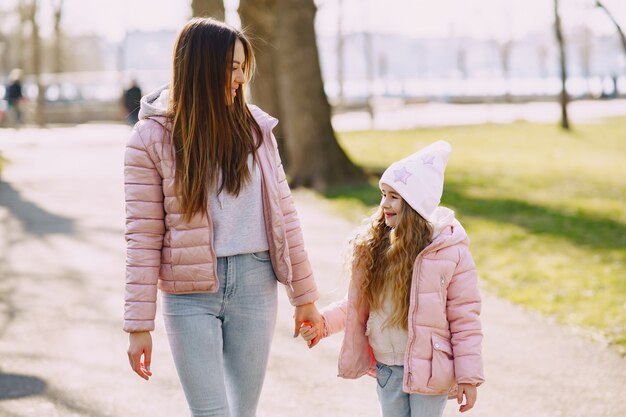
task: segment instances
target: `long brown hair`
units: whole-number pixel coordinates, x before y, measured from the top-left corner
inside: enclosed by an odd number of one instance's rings
[[[175,188],[184,220],[188,221],[197,213],[206,214],[208,196],[212,190],[228,192],[237,195],[251,177],[248,166],[248,156],[251,152],[256,164],[256,151],[261,144],[261,129],[254,119],[245,101],[244,91],[252,76],[255,64],[253,51],[251,45],[242,32],[212,18],[193,18],[183,27],[179,34],[174,48],[172,81],[170,87],[168,118],[176,160],[175,179]],[[238,89],[233,103],[229,105],[231,99],[229,95],[234,51],[237,39],[243,44],[245,55],[244,73],[245,81]]]
[[[432,225],[407,204],[404,200],[398,216],[398,224],[393,228],[386,225],[384,213],[381,208],[371,217],[364,231],[355,237],[353,253],[355,257],[354,267],[360,268],[364,274],[364,278],[359,289],[359,301],[368,305],[371,311],[382,308],[385,293],[390,296],[393,304],[391,316],[387,320],[384,326],[398,327],[406,330],[408,325],[408,315],[410,296],[410,288],[414,263],[417,256],[431,241],[432,231]]]

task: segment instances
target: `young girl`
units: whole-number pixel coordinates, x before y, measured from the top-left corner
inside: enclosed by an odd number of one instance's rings
[[[127,249],[124,328],[129,334],[128,358],[132,368],[141,378],[149,379],[157,292],[160,288],[164,321],[175,365],[193,417],[220,416],[255,417],[267,364],[277,311],[277,280],[286,285],[290,299],[295,308],[295,330],[306,320],[321,328],[321,317],[315,306],[317,290],[303,242],[300,226],[272,132],[278,121],[257,107],[248,105],[244,95],[254,67],[252,46],[241,32],[214,19],[196,18],[189,21],[178,34],[173,57],[173,75],[169,86],[158,90],[142,99],[140,117],[127,144],[125,158],[126,228]]]
[[[379,185],[383,196],[379,208],[371,218],[365,230],[354,239],[350,287],[346,299],[328,307],[323,312],[324,326],[304,325],[301,334],[308,342],[346,329],[339,358],[339,377],[356,378],[369,374],[377,378],[377,389],[383,417],[433,417],[442,415],[448,396],[457,398],[462,413],[471,409],[476,401],[477,388],[483,381],[481,350],[482,331],[479,316],[481,304],[474,262],[470,253],[467,234],[450,209],[438,206],[443,190],[444,171],[451,148],[447,142],[439,141],[392,165],[383,173]]]

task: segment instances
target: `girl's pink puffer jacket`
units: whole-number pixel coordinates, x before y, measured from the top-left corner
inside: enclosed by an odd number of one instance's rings
[[[156,311],[157,287],[163,291],[173,293],[216,292],[219,286],[216,267],[217,261],[213,245],[212,223],[210,218],[197,215],[189,222],[183,222],[174,188],[175,161],[172,154],[170,137],[164,131],[165,118],[156,116],[137,123],[127,144],[125,157],[126,231],[127,247],[124,328],[126,332],[153,331]],[[317,288],[305,250],[299,221],[278,153],[276,142],[271,132],[278,121],[255,106],[249,106],[263,133],[262,144],[258,151],[258,161],[262,174],[263,208],[272,264],[278,280],[286,286],[291,303],[296,306],[316,301],[318,297]]]
[[[458,221],[453,220],[426,249],[419,254],[415,261],[412,278],[408,324],[408,337],[404,361],[404,379],[403,388],[405,392],[431,395],[454,393],[458,382],[479,385],[484,382],[481,353],[482,332],[479,317],[481,304],[475,267],[469,248],[469,242],[466,233]],[[347,298],[324,309],[325,335],[329,335],[345,329],[338,367],[340,377],[357,378],[367,374],[376,375],[375,360],[365,332],[369,313],[366,306],[359,307],[357,301],[358,289],[364,273],[354,266]]]

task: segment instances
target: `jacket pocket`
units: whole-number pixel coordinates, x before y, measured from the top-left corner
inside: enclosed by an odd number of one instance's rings
[[[455,377],[454,370],[454,365],[452,348],[449,340],[437,334],[432,334],[431,336],[433,353],[431,363],[431,375],[427,385],[429,388],[439,390],[447,390],[453,385]]]

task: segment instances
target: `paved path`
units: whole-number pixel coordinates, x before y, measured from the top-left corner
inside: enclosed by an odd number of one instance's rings
[[[73,128],[44,130],[0,130],[0,155],[9,160],[0,179],[0,417],[148,416],[157,417],[186,416],[185,402],[176,377],[160,317],[154,335],[153,379],[147,383],[131,374],[125,354],[126,336],[120,330],[121,321],[124,266],[122,163],[123,147],[129,131],[125,126],[85,125]],[[626,417],[626,361],[614,352],[546,320],[484,293],[485,362],[487,383],[479,389],[479,404],[466,416],[497,417]],[[335,377],[340,335],[325,340],[310,352],[301,340],[292,340],[292,309],[281,288],[279,316],[269,370],[259,410],[259,417],[378,416],[375,383],[371,377],[349,382]],[[354,226],[331,215],[307,193],[298,193],[297,202],[308,248],[322,294],[321,306],[342,297],[347,281],[339,279],[342,244]],[[459,416],[455,404],[450,401],[444,416]]]

